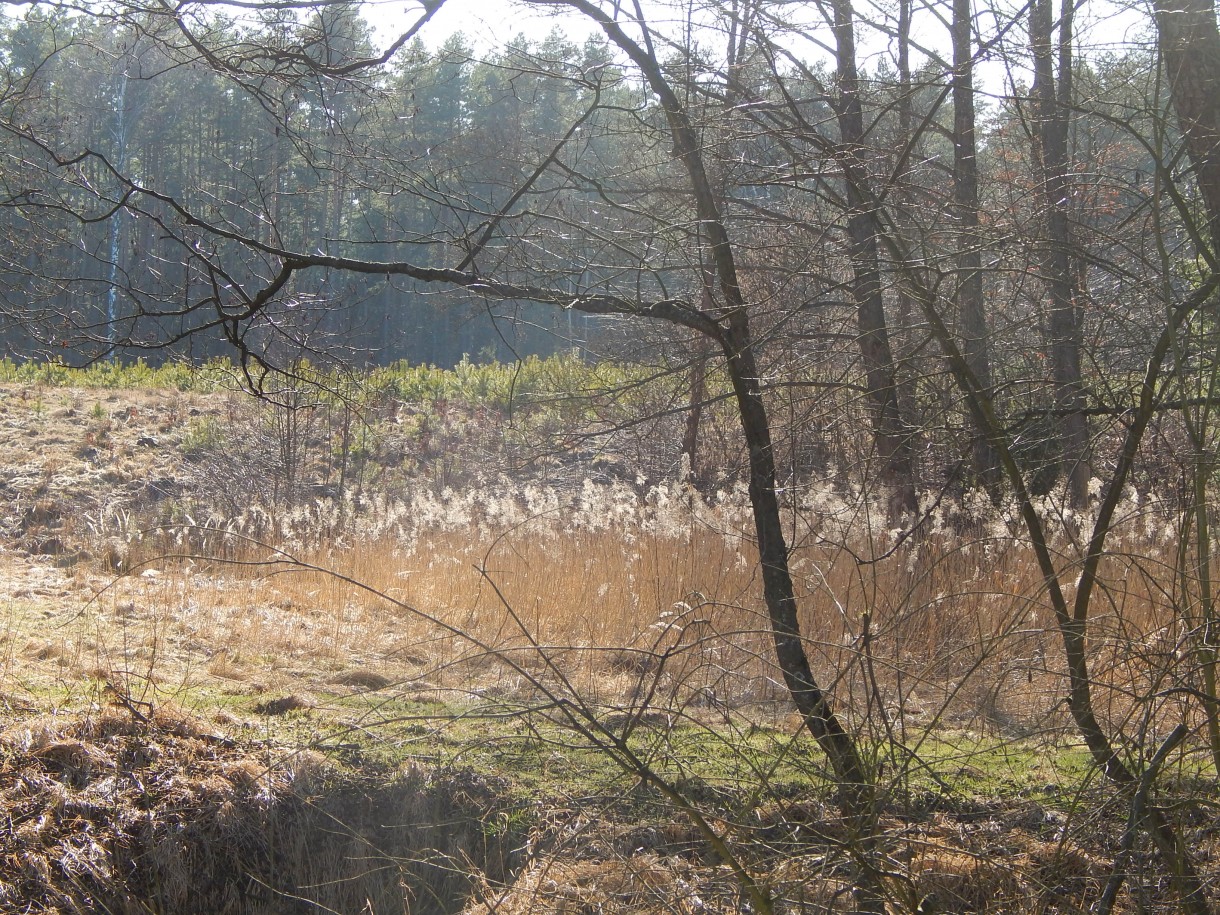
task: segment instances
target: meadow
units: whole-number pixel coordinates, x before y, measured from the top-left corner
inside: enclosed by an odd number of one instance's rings
[[[358,377],[314,374],[251,399],[231,368],[0,365],[6,510],[0,591],[0,769],[12,851],[0,854],[0,905],[32,911],[297,912],[303,898],[337,912],[727,912],[758,905],[709,846],[709,830],[744,871],[763,877],[775,912],[849,911],[853,840],[832,810],[825,762],[801,728],[773,659],[749,507],[727,430],[706,434],[719,474],[712,485],[690,486],[671,450],[679,391],[632,370],[554,358],[516,367],[463,365],[450,372],[401,366]],[[836,476],[791,478],[783,496],[807,652],[869,756],[884,792],[887,876],[892,911],[1171,911],[1175,898],[1145,839],[1130,836],[1131,798],[1107,786],[1081,746],[1062,702],[1068,684],[1041,573],[1014,507],[971,494],[929,494],[917,525],[891,529],[881,493],[862,491]],[[1136,734],[1132,752],[1151,760],[1174,723],[1203,735],[1199,650],[1181,552],[1183,515],[1164,497],[1130,489],[1118,511],[1089,640],[1097,712],[1107,729]],[[1178,811],[1197,866],[1213,878],[1212,765],[1203,737],[1174,744],[1155,764],[1156,797]],[[1093,518],[1069,511],[1053,493],[1038,501],[1064,569],[1077,564]],[[647,403],[658,420],[646,426],[624,422]]]

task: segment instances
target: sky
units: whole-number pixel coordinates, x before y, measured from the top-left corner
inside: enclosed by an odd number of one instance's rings
[[[568,11],[561,15],[504,0],[447,0],[428,23],[421,35],[429,46],[437,46],[452,34],[461,31],[477,50],[486,50],[499,46],[520,33],[534,40],[542,40],[558,25],[576,43],[582,43],[586,36],[596,31],[585,17]],[[366,0],[364,7],[366,17],[383,38],[391,38],[420,16],[421,5],[417,2],[404,2],[400,0]]]
[[[497,48],[521,33],[534,40],[542,40],[557,26],[575,43],[580,45],[588,35],[602,33],[588,18],[559,4],[533,4],[511,0],[447,0],[421,33],[428,44],[438,44],[459,29],[477,50]],[[703,36],[700,40],[719,49],[725,41],[710,28],[717,18],[706,9],[730,0],[640,0],[650,28],[679,41],[690,29],[689,22],[694,21],[696,34]],[[419,0],[365,0],[365,15],[385,37],[392,37],[403,24],[415,21],[421,8]],[[771,5],[775,9],[784,8],[787,16],[802,15],[808,23],[821,21],[815,4],[806,0],[779,0]],[[634,0],[595,0],[605,9],[618,5],[624,11],[620,21],[626,21]]]
[[[510,0],[447,0],[420,34],[428,46],[437,47],[454,32],[461,31],[476,51],[485,52],[501,46],[519,34],[539,42],[558,26],[576,45],[598,31],[585,16],[572,12],[556,12],[560,7],[527,4]],[[1149,20],[1145,12],[1147,0],[1081,0],[1076,23],[1077,42],[1094,53],[1120,50],[1147,39]],[[832,38],[814,3],[807,0],[779,0],[770,6],[792,20],[791,36],[781,42],[806,62],[830,60],[828,45]],[[421,15],[421,0],[367,0],[364,12],[384,40],[390,40]],[[929,0],[915,0],[915,39],[949,58],[947,34],[942,19],[945,5]],[[710,6],[709,0],[640,0],[650,23],[680,39],[689,7]],[[891,39],[872,29],[858,28],[858,54],[865,72],[887,65],[895,69]],[[1011,80],[1010,69],[1022,65],[994,57],[979,63],[975,85],[987,93],[1004,94]],[[895,0],[855,0],[861,18],[888,19],[893,24]],[[984,29],[991,25],[989,7],[1024,6],[1024,0],[975,0]],[[696,39],[716,51],[723,51],[724,39],[705,27]],[[1014,35],[1019,51],[1023,35]],[[619,0],[627,9],[634,0]],[[615,0],[600,0],[607,5]]]

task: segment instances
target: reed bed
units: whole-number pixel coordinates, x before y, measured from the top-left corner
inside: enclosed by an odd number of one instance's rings
[[[270,687],[302,679],[321,691],[357,670],[374,670],[377,680],[453,699],[465,694],[531,702],[556,681],[596,706],[630,708],[642,703],[710,714],[786,715],[786,696],[772,654],[747,501],[738,490],[708,500],[686,488],[587,484],[575,490],[500,483],[480,489],[422,493],[410,500],[319,501],[280,516],[261,509],[148,531],[108,532],[123,543],[125,572],[96,602],[93,666],[145,671],[170,683],[186,663],[191,674]],[[985,518],[936,506],[913,532],[869,529],[869,505],[830,491],[808,492],[788,509],[791,558],[804,633],[818,674],[857,726],[925,730],[942,725],[1006,734],[1063,733],[1064,672],[1043,578],[1014,518],[997,509]],[[1195,714],[1171,686],[1191,679],[1196,667],[1173,514],[1167,506],[1132,495],[1103,567],[1101,596],[1090,624],[1100,712],[1116,726],[1148,711],[1149,703],[1178,704],[1176,716]],[[1043,508],[1055,523],[1057,560],[1071,580],[1088,517],[1066,524],[1051,500]]]

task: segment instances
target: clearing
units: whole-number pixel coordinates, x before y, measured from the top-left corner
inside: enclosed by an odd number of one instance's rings
[[[285,425],[285,411],[225,390],[110,389],[13,383],[0,386],[0,495],[5,501],[0,564],[0,907],[6,911],[143,913],[734,912],[750,907],[740,883],[698,830],[699,815],[783,912],[850,911],[851,837],[829,807],[822,760],[793,717],[769,657],[743,500],[731,487],[707,500],[678,486],[645,487],[596,454],[581,466],[541,460],[511,480],[487,427],[503,421],[476,405],[388,403],[365,412],[360,440],[333,407],[313,406]],[[842,702],[887,702],[889,735],[874,735],[887,793],[886,837],[893,911],[1080,911],[1097,903],[1119,855],[1128,802],[1110,793],[1065,730],[1047,636],[1029,623],[1028,572],[1014,549],[978,556],[970,607],[949,608],[945,584],[961,573],[925,556],[866,582],[844,552],[810,536],[797,549],[809,600],[831,589],[839,603],[831,617],[810,617],[818,663],[843,674]],[[1116,911],[1159,911],[1174,899],[1150,849],[1136,842]],[[850,663],[852,602],[871,587],[898,609],[876,640],[871,670]],[[1193,800],[1182,818],[1198,863],[1208,873],[1216,848],[1212,818]],[[1182,797],[1198,798],[1200,766],[1183,756],[1169,785]],[[818,524],[842,523],[827,495]]]

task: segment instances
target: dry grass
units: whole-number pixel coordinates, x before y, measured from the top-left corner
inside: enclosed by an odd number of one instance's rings
[[[483,824],[495,818],[502,799],[493,785],[464,774],[381,773],[377,778],[344,773],[315,753],[268,747],[259,755],[207,730],[191,717],[164,709],[145,719],[113,711],[56,720],[32,720],[0,732],[0,804],[9,832],[0,851],[0,910],[56,913],[271,915],[304,910],[393,913],[443,912],[466,893],[476,872],[500,876],[517,837],[505,831],[495,838]]]
[[[888,845],[895,850],[885,882],[890,912],[1083,912],[1096,902],[1108,875],[1107,862],[1070,841],[1037,834],[1012,821],[1012,811],[995,810],[996,817],[967,824],[943,816],[924,823],[889,823]],[[637,850],[611,855],[590,854],[591,836],[584,845],[574,843],[530,863],[508,887],[479,886],[463,915],[543,913],[550,915],[580,915],[598,913],[739,913],[748,905],[740,886],[725,869],[694,857]],[[758,860],[755,872],[780,912],[814,914],[855,911],[849,874],[820,841],[807,841],[803,846],[778,849]],[[1116,912],[1140,911],[1138,903],[1128,894],[1120,895]]]
[[[677,825],[629,821],[597,803],[533,809],[528,823],[519,817],[506,785],[461,771],[344,772],[316,753],[272,746],[257,751],[229,740],[180,710],[164,708],[145,717],[115,710],[26,721],[0,732],[0,807],[10,832],[0,855],[0,906],[16,911],[275,915],[311,907],[338,912],[419,913],[463,911],[468,915],[499,913],[730,913],[744,910],[742,887]],[[942,814],[922,821],[886,820],[891,911],[994,912],[1070,912],[1087,910],[1107,876],[1107,862],[1069,839],[1056,825],[998,805],[963,819]],[[841,826],[813,805],[770,820],[766,837],[735,833],[731,839],[784,914],[851,911],[850,867],[836,849]],[[775,840],[799,824],[805,831],[800,839]],[[1145,911],[1123,894],[1118,911]]]
[[[186,448],[231,450],[270,427],[258,408],[231,395],[9,387],[0,392],[0,413],[14,431],[0,446],[15,498],[7,541],[35,555],[0,555],[0,594],[10,598],[0,622],[0,690],[19,704],[33,679],[68,684],[101,673],[135,691],[167,693],[199,682],[243,692],[403,689],[439,695],[475,690],[526,700],[536,693],[535,678],[563,674],[581,695],[598,704],[629,706],[643,698],[672,708],[782,708],[785,696],[773,665],[745,494],[731,489],[708,502],[679,486],[514,482],[493,475],[458,492],[410,480],[282,508],[261,501],[263,465],[224,464],[225,478],[207,478]],[[818,674],[848,711],[888,711],[887,727],[921,730],[946,721],[979,730],[1031,734],[1062,728],[1060,651],[1042,580],[1013,510],[968,501],[933,505],[916,535],[900,543],[877,521],[884,499],[813,484],[789,491],[789,536],[804,629]],[[1146,712],[1151,695],[1174,720],[1195,715],[1181,689],[1197,675],[1197,598],[1176,566],[1177,517],[1170,508],[1131,492],[1122,506],[1090,625],[1099,712],[1116,727]],[[1090,518],[1073,516],[1049,497],[1042,506],[1069,592]],[[212,422],[233,440],[209,444],[199,432]],[[315,573],[283,561],[288,555],[343,576]],[[546,671],[538,646],[556,666]]]
[[[444,698],[474,694],[525,702],[557,684],[596,706],[633,707],[641,702],[681,710],[782,710],[786,697],[773,662],[747,508],[741,492],[708,504],[680,488],[658,488],[644,497],[629,485],[587,486],[575,493],[500,482],[481,490],[308,506],[277,516],[258,508],[236,518],[155,530],[126,544],[126,574],[112,580],[80,566],[60,572],[48,561],[12,559],[11,595],[35,592],[15,586],[35,569],[46,579],[38,594],[63,597],[63,610],[40,621],[23,616],[0,624],[0,673],[42,665],[56,678],[102,674],[142,698],[205,682],[246,693],[395,689]],[[809,496],[790,519],[794,571],[805,632],[817,671],[849,712],[884,707],[883,721],[909,734],[945,724],[1018,736],[1054,732],[1065,725],[1059,703],[1064,685],[1054,627],[1032,552],[1000,515],[963,533],[936,513],[917,536],[895,545],[889,532],[869,533],[860,506],[828,492]],[[1136,504],[1113,539],[1120,551],[1105,564],[1092,625],[1099,711],[1116,726],[1142,712],[1138,698],[1190,677],[1192,655],[1187,651],[1164,509]],[[1078,548],[1066,538],[1057,548],[1069,581]],[[1168,699],[1177,715],[1193,714],[1180,697]],[[79,595],[92,588],[98,594],[81,609]]]
[[[280,509],[256,502],[239,514],[145,504],[140,478],[181,466],[136,443],[152,422],[165,443],[182,434],[186,402],[169,409],[147,394],[133,413],[124,394],[95,412],[84,403],[5,407],[38,442],[61,441],[58,454],[9,443],[0,459],[30,462],[13,476],[22,491],[4,531],[14,549],[0,554],[0,713],[15,721],[45,710],[83,709],[85,724],[22,725],[3,736],[4,764],[38,776],[27,797],[6,796],[28,846],[48,849],[33,872],[10,860],[2,870],[35,882],[0,886],[3,903],[44,893],[50,910],[72,911],[97,882],[115,881],[115,862],[81,839],[73,824],[116,817],[122,837],[127,807],[92,798],[89,815],[61,817],[135,769],[161,778],[156,804],[201,817],[200,842],[259,841],[269,797],[295,798],[297,778],[213,739],[211,725],[262,722],[267,730],[350,710],[348,695],[368,693],[367,708],[392,699],[491,703],[511,712],[544,704],[547,694],[583,704],[614,730],[640,721],[662,733],[676,720],[698,721],[744,742],[759,721],[798,733],[772,654],[745,494],[731,490],[709,501],[676,485],[546,485],[493,478],[458,492],[422,485],[394,496],[367,491]],[[879,501],[829,488],[790,492],[787,521],[802,622],[817,675],[869,747],[889,748],[879,771],[898,804],[931,767],[944,797],[958,800],[976,784],[993,786],[994,736],[1049,748],[1074,737],[1062,705],[1066,683],[1043,577],[1011,511],[937,506],[909,539],[874,524]],[[1179,567],[1177,518],[1169,507],[1130,493],[1110,543],[1089,625],[1095,701],[1106,728],[1125,731],[1136,748],[1154,746],[1164,722],[1200,724],[1197,586]],[[980,827],[915,817],[890,829],[895,907],[966,911],[1076,911],[1095,899],[1106,876],[1107,841],[1089,850],[1076,843],[1088,824]],[[692,850],[700,842],[610,842],[607,824],[584,844],[547,847],[507,885],[488,884],[470,912],[736,911],[741,888]],[[789,911],[835,911],[848,906],[846,859],[825,814],[777,801],[736,832]],[[1048,500],[1042,507],[1070,600],[1089,523]],[[297,880],[322,885],[360,855],[349,847],[319,849],[305,831],[288,842]],[[172,856],[157,863],[169,912],[196,872]],[[211,724],[171,725],[157,709],[188,702]],[[357,806],[324,810],[359,827],[374,822]],[[81,428],[69,436],[47,417],[56,410]],[[296,799],[279,808],[317,830]],[[97,710],[117,701],[138,726]],[[249,860],[215,863],[227,872],[250,872]],[[376,882],[381,898],[401,904],[401,892]],[[218,897],[214,911],[244,911],[239,902]],[[156,761],[138,759],[141,742],[162,754]],[[83,444],[107,457],[65,455]],[[341,911],[359,911],[360,900],[344,895]],[[107,486],[137,495],[110,501]],[[1211,848],[1206,828],[1198,827],[1199,849]],[[1017,765],[1043,770],[1014,751]],[[204,409],[231,409],[215,398]]]

